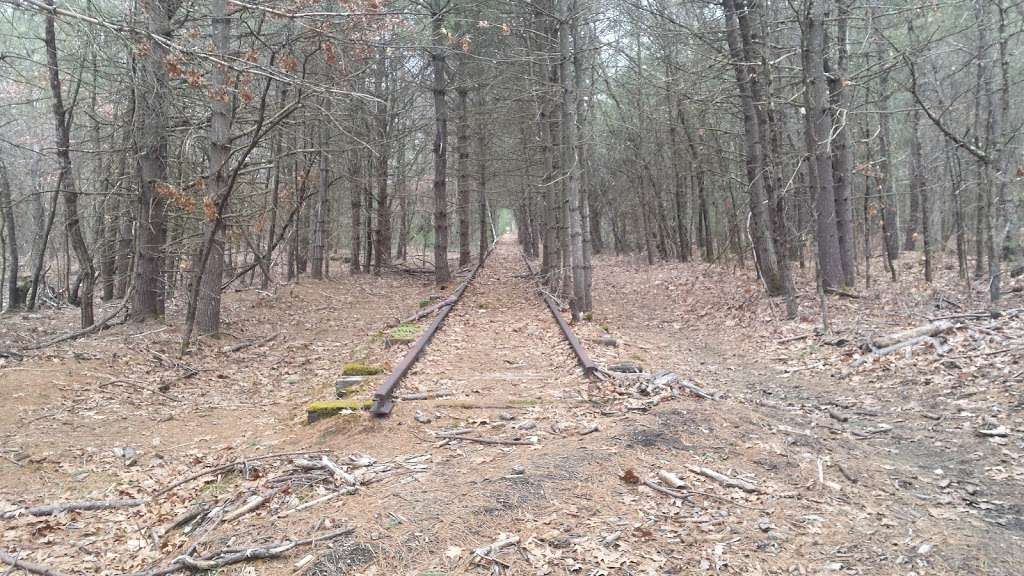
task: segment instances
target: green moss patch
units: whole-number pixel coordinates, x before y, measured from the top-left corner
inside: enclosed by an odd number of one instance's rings
[[[307,422],[312,423],[325,418],[344,412],[362,410],[367,410],[371,407],[373,403],[372,399],[343,399],[337,400],[314,401],[307,406]]]
[[[422,329],[418,325],[410,323],[406,323],[393,328],[388,331],[387,338],[392,343],[412,343],[419,335]]]
[[[384,371],[381,367],[368,365],[363,363],[355,362],[344,364],[343,371],[343,376],[367,376],[380,374]]]

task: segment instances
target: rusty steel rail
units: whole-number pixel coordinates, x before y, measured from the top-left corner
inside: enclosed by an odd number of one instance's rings
[[[538,291],[542,296],[548,308],[573,351],[586,377],[598,377],[601,373],[600,369],[590,358],[583,347],[579,339],[564,318],[560,311],[557,303],[552,296],[544,291],[538,285]],[[537,278],[525,253],[520,251],[531,277]]]
[[[484,264],[496,245],[497,238],[488,249],[482,262],[476,265],[470,274],[456,289],[451,296],[443,301],[435,318],[420,337],[416,341],[397,366],[381,384],[375,392],[370,412],[378,416],[388,416],[394,407],[393,395],[399,384],[422,354],[434,336],[439,330],[450,311],[461,298],[467,288]]]

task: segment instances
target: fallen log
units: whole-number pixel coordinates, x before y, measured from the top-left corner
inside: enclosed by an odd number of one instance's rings
[[[54,515],[69,511],[90,511],[140,506],[145,503],[145,499],[122,499],[120,500],[92,500],[74,501],[16,509],[4,512],[0,517],[4,519],[12,519],[24,514],[35,516],[47,516]]]
[[[863,348],[865,351],[889,348],[902,343],[915,339],[923,337],[934,337],[950,330],[956,325],[952,322],[944,320],[940,320],[923,325],[907,330],[887,335],[872,337]]]
[[[922,335],[901,341],[887,347],[874,350],[856,359],[851,365],[851,369],[855,369],[860,367],[870,359],[884,356],[905,348],[911,347],[921,343],[930,343],[940,354],[944,352],[943,345],[937,340],[931,336],[926,335]]]

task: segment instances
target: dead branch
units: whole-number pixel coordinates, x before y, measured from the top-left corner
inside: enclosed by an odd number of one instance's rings
[[[871,358],[875,358],[884,356],[905,348],[911,347],[924,342],[932,344],[940,354],[943,352],[943,346],[933,337],[926,335],[922,335],[910,339],[899,342],[884,348],[877,349],[857,359],[850,365],[851,369],[856,369],[864,364]]]
[[[42,341],[27,347],[23,350],[36,350],[44,348],[67,341],[76,339],[96,333],[100,331],[108,325],[120,312],[124,310],[132,294],[132,290],[128,290],[118,307],[113,311],[101,319],[90,326],[85,328],[68,334]]]
[[[232,353],[256,346],[261,346],[277,338],[282,333],[278,332],[259,340],[241,342],[232,346],[222,348],[222,353]]]
[[[239,460],[191,475],[176,482],[162,489],[156,493],[156,496],[160,496],[186,483],[211,474],[215,474],[229,470],[253,462],[271,459],[324,453],[327,450],[316,450],[312,451],[291,452],[270,454]]]
[[[342,469],[325,455],[323,455],[321,459],[323,466],[329,470],[337,481],[339,480],[351,486],[355,486],[358,484],[358,480],[352,475]]]
[[[294,548],[308,545],[318,542],[326,542],[354,532],[354,528],[345,528],[306,539],[294,541],[286,541],[261,547],[252,547],[241,549],[227,549],[211,553],[199,558],[188,555],[179,556],[168,565],[163,567],[130,575],[131,576],[163,576],[187,569],[198,571],[212,571],[228,566],[252,560],[275,558]],[[55,573],[49,576],[61,576]]]
[[[861,296],[858,294],[831,287],[826,287],[823,291],[827,294],[839,296],[852,299],[859,299]]]
[[[946,320],[940,320],[923,325],[907,330],[883,336],[877,336],[869,340],[865,348],[867,350],[872,350],[888,348],[906,341],[924,336],[933,337],[948,331],[954,328],[954,323]]]
[[[256,496],[252,498],[245,504],[225,515],[223,519],[224,523],[230,522],[239,518],[255,510],[275,497],[282,489],[282,486],[272,490],[266,494],[261,496]]]
[[[451,396],[453,393],[447,390],[439,390],[435,391],[431,391],[407,394],[399,396],[399,400],[406,401],[427,400]]]
[[[308,509],[342,495],[350,495],[355,493],[357,489],[354,487],[345,487],[336,491],[331,492],[326,495],[304,503],[293,508],[280,513],[279,515],[283,517],[293,513]]]
[[[709,400],[717,400],[717,399],[692,382],[687,380],[683,380],[678,383],[679,386],[700,397]]]
[[[15,509],[3,513],[0,518],[7,519],[12,519],[24,514],[35,516],[47,516],[54,515],[69,511],[89,511],[140,506],[146,502],[144,499],[122,499],[120,500],[91,500],[75,501]]]
[[[41,565],[21,560],[0,550],[0,561],[13,567],[14,568],[23,570],[27,572],[44,576],[65,576],[63,573],[51,568]]]
[[[392,322],[387,325],[389,327],[394,327],[401,324],[415,323],[423,318],[430,316],[442,308],[453,305],[455,303],[455,299],[451,297],[448,297],[428,307],[423,309],[416,313],[398,322]]]
[[[651,480],[644,481],[644,485],[658,492],[674,498],[681,499],[689,498],[692,494],[678,492],[667,488]]]
[[[538,444],[536,437],[531,437],[526,440],[517,440],[497,439],[474,437],[450,434],[439,434],[438,437],[453,440],[458,440],[467,441],[485,444],[508,445],[534,445]]]
[[[749,493],[764,493],[764,490],[745,481],[727,476],[705,467],[691,466],[687,467],[693,473],[707,477],[727,487],[738,488]]]

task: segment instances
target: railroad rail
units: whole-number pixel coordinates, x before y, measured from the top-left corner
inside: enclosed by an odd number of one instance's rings
[[[470,274],[456,289],[451,296],[442,301],[438,309],[437,316],[415,342],[397,366],[381,384],[375,392],[370,412],[378,416],[388,416],[394,407],[393,395],[399,384],[422,354],[442,325],[453,307],[458,303],[466,289],[484,265],[497,243],[496,237],[481,261],[475,266]]]
[[[470,284],[484,265],[497,243],[497,238],[489,247],[483,259],[461,283],[452,294],[437,305],[436,310],[437,315],[415,342],[396,367],[380,385],[374,394],[370,412],[377,416],[388,416],[394,408],[394,394],[402,380],[421,356],[445,321],[449,313],[460,300]],[[583,370],[586,378],[599,377],[601,372],[598,366],[590,359],[579,340],[561,313],[557,302],[538,286],[538,290]],[[531,277],[537,277],[527,257],[521,252],[528,271]]]
[[[600,377],[601,373],[599,368],[587,354],[580,341],[560,311],[560,307],[553,297],[541,288],[538,281],[537,289],[574,353],[587,378]],[[536,274],[524,252],[520,251],[531,277],[536,278]]]

